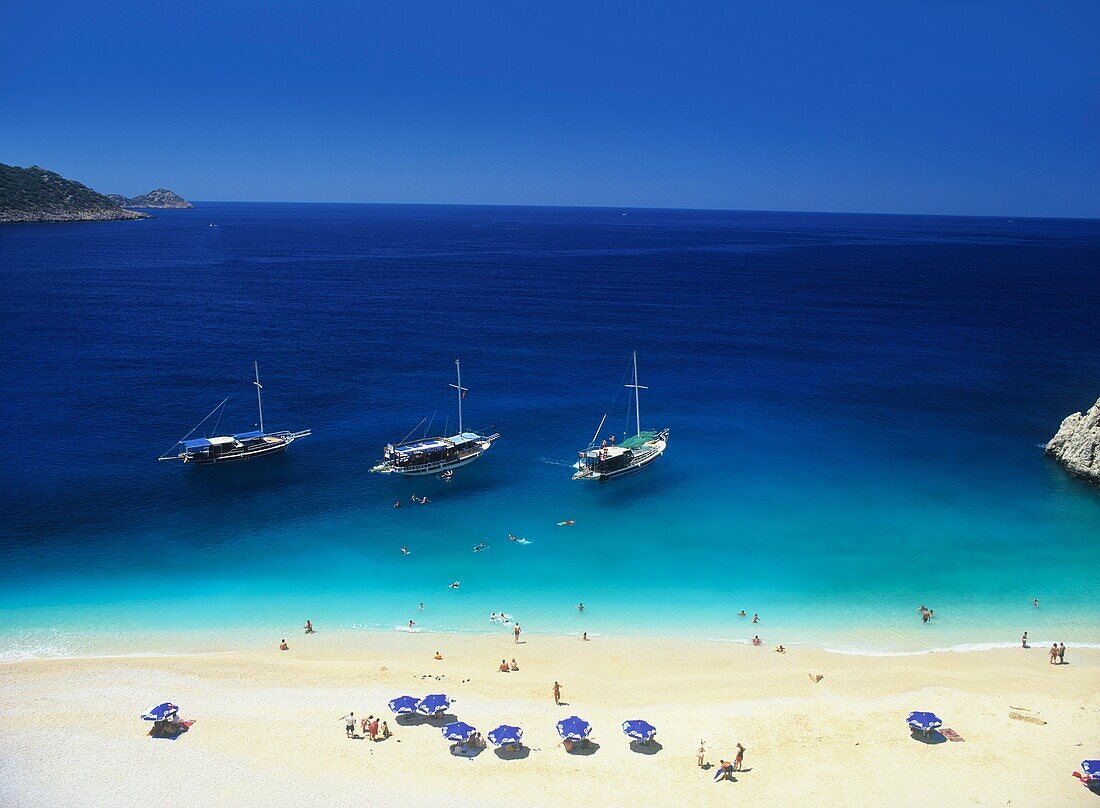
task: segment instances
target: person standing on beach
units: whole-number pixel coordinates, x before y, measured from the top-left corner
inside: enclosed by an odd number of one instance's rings
[[[737,743],[737,753],[733,765],[733,771],[741,771],[745,751],[745,747],[741,743]]]
[[[1022,635],[1021,642],[1021,647],[1026,649],[1028,646],[1028,634],[1026,630]]]
[[[346,726],[346,734],[349,739],[355,737],[355,728],[356,720],[354,716],[354,712],[350,712],[340,720],[344,721]]]
[[[700,745],[697,751],[697,764],[699,768],[703,768],[705,764],[705,745],[703,740],[701,740]]]
[[[1058,655],[1058,648],[1057,643],[1053,643],[1051,648],[1049,652],[1049,664],[1056,664],[1056,660]]]
[[[1059,665],[1064,664],[1065,648],[1064,643],[1059,643],[1058,651],[1057,656]]]
[[[560,686],[559,682],[555,681],[552,690],[553,697],[556,705],[560,705],[561,686]]]
[[[371,741],[376,741],[377,739],[379,728],[379,719],[371,715],[368,727],[369,736]]]
[[[521,632],[521,627],[517,622],[513,631],[514,637],[514,641],[517,645],[519,643],[519,639]]]

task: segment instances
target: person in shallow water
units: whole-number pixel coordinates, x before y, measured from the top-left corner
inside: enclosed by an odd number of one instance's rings
[[[280,641],[279,650],[283,651],[290,650],[285,638]]]
[[[311,621],[308,618],[304,626],[304,630],[306,634],[314,633],[314,630]]]

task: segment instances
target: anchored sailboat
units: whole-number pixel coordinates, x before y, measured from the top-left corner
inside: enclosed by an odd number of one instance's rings
[[[190,437],[217,413],[219,420],[215,423],[214,432],[220,419],[220,415],[228,399],[227,397],[167,453],[157,459],[208,465],[244,461],[282,453],[294,440],[311,435],[311,430],[266,432],[264,426],[262,403],[262,388],[258,371],[258,363],[254,361],[255,379],[253,383],[256,388],[259,420],[259,429],[245,433],[195,438]]]
[[[633,383],[624,386],[634,390],[634,407],[636,419],[636,434],[616,445],[612,435],[609,446],[606,439],[596,445],[607,416],[606,412],[587,449],[578,454],[578,460],[573,466],[576,470],[572,480],[593,480],[601,482],[637,474],[663,454],[666,449],[669,429],[642,432],[640,422],[639,390],[648,388],[638,383],[637,356],[636,350],[633,354]]]
[[[463,429],[462,403],[469,389],[462,387],[460,361],[455,359],[457,383],[448,385],[456,389],[458,409],[458,433],[449,437],[423,438],[385,446],[383,460],[372,468],[370,472],[408,476],[424,476],[434,474],[443,474],[477,460],[500,436],[498,432],[488,435]]]

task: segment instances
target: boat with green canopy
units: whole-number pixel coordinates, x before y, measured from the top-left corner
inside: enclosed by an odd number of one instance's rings
[[[607,418],[606,412],[588,447],[578,454],[573,480],[589,480],[603,482],[637,474],[661,456],[666,449],[669,429],[645,431],[641,429],[639,398],[639,390],[648,388],[638,383],[637,356],[636,350],[633,354],[633,383],[623,385],[634,390],[634,408],[636,433],[616,445],[614,434],[608,439],[600,440],[600,433]]]

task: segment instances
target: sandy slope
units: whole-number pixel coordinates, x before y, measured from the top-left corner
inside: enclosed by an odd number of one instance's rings
[[[1100,805],[1070,774],[1084,757],[1100,757],[1100,651],[1070,651],[1067,666],[1048,666],[1044,649],[932,654],[912,657],[855,657],[797,648],[783,655],[746,646],[689,642],[535,637],[517,647],[508,637],[392,633],[292,636],[289,653],[267,648],[198,656],[35,661],[0,664],[0,805],[164,805],[183,797],[193,805],[376,805],[391,799],[404,806],[452,804],[655,805],[758,804],[783,805]],[[392,696],[443,691],[458,699],[453,712],[485,732],[503,721],[523,726],[532,751],[526,759],[502,761],[489,749],[473,760],[452,757],[438,730],[429,726],[396,727],[384,704]],[[183,716],[198,720],[192,731],[175,742],[149,739],[139,713],[165,698],[181,704]],[[926,745],[911,738],[902,720],[910,709],[935,710],[966,742]],[[737,740],[747,746],[746,771],[733,783],[715,784],[693,761],[700,739],[706,739],[709,761],[730,756]],[[569,755],[559,746],[553,722],[575,712],[593,723],[594,755]],[[386,743],[346,740],[340,717],[350,710],[388,718],[397,735]],[[658,726],[661,749],[650,756],[631,751],[619,723],[639,716]],[[1047,721],[1037,725],[1008,718],[1013,706]],[[522,669],[517,673],[495,673],[501,659],[515,656]],[[555,707],[549,689],[558,678],[569,706]],[[812,669],[825,675],[817,684],[807,674]],[[438,646],[446,659],[431,659]]]

